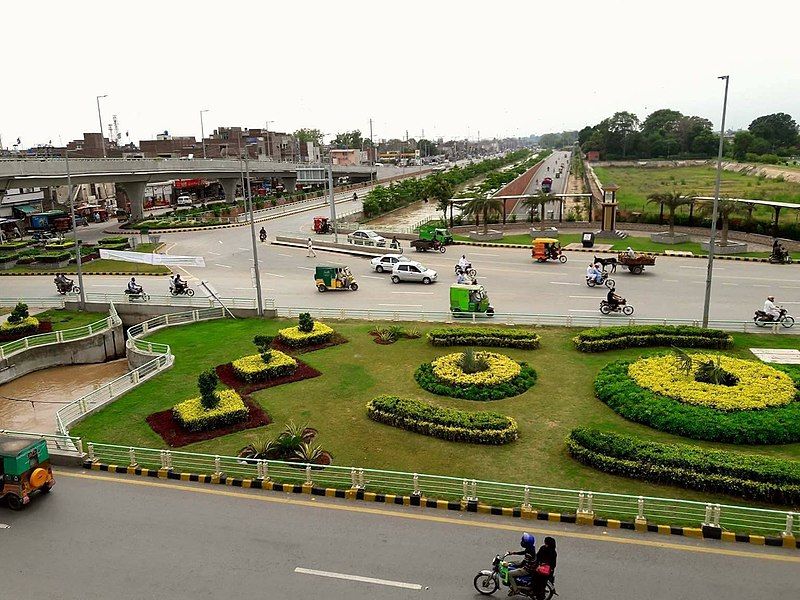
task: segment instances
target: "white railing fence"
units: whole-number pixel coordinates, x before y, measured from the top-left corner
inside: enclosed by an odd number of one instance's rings
[[[26,351],[32,348],[43,346],[84,339],[119,326],[122,322],[111,302],[108,317],[90,324],[81,327],[55,331],[47,333],[33,335],[0,345],[0,360],[6,359]]]
[[[85,454],[81,438],[66,435],[43,433],[38,433],[9,430],[0,429],[0,436],[10,436],[34,439],[45,439],[49,451],[56,451],[81,455]]]
[[[786,534],[800,537],[800,514],[788,511],[646,496],[639,496],[496,482],[425,474],[359,468],[346,466],[321,466],[280,461],[244,459],[236,457],[94,443],[85,443],[89,460],[108,464],[170,470],[204,475],[221,474],[236,478],[263,479],[281,483],[301,484],[342,489],[353,488],[372,492],[425,497],[456,501],[476,501],[495,506],[507,506],[554,512],[573,513],[630,521],[645,519],[652,523],[697,526],[705,525],[733,531],[772,535]]]

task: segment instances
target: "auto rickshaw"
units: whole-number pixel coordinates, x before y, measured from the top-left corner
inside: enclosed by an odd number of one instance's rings
[[[567,263],[567,257],[563,254],[559,240],[552,238],[535,238],[532,242],[532,257],[538,262],[545,262],[548,260],[557,260],[562,263]]]
[[[324,234],[331,233],[332,229],[328,218],[321,216],[315,216],[313,223],[314,232],[317,234]]]
[[[489,303],[489,299],[484,287],[480,285],[458,284],[452,284],[450,287],[450,308],[452,316],[470,316],[474,315],[490,317],[494,316],[494,309]]]
[[[315,270],[315,282],[319,292],[324,292],[328,290],[348,290],[355,291],[359,288],[352,274],[347,266],[317,266]]]
[[[45,439],[33,439],[22,437],[0,435],[0,499],[5,498],[8,506],[13,510],[20,510],[30,502],[31,494],[36,491],[47,493],[54,486],[54,480]]]

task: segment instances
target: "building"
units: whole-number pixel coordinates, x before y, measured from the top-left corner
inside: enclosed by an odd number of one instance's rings
[[[329,152],[332,165],[349,166],[356,166],[362,164],[362,161],[365,154],[361,150],[355,149],[331,149]]]
[[[141,140],[140,143],[141,152],[144,158],[161,158],[202,157],[202,147],[193,136],[172,136],[165,130],[162,134],[158,134],[155,140]]]
[[[35,188],[24,188],[0,190],[0,218],[9,218],[24,214],[40,212],[45,195],[44,188],[33,187]]]

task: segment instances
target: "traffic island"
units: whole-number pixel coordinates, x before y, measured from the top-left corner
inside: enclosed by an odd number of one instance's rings
[[[657,233],[650,234],[650,241],[657,243],[671,245],[689,242],[691,237],[688,234],[676,232],[672,234],[668,232],[659,232]]]
[[[715,255],[732,255],[744,253],[748,252],[748,247],[747,243],[728,240],[724,245],[718,242],[715,243],[714,250]],[[708,241],[701,242],[701,248],[706,251],[709,251],[710,245]]]

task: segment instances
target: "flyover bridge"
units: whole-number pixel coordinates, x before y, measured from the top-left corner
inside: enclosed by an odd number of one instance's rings
[[[182,178],[202,178],[219,180],[228,198],[232,197],[243,167],[240,159],[140,159],[136,158],[82,159],[71,158],[69,162],[69,174],[73,183],[116,183],[124,190],[131,202],[131,215],[134,220],[142,219],[145,186],[149,183]],[[65,159],[49,158],[45,159],[0,159],[0,197],[6,189],[67,185],[67,165]],[[248,164],[251,175],[260,178],[266,177],[280,179],[286,189],[293,189],[297,178],[297,169],[316,166],[308,163],[281,162],[262,160],[250,160]],[[373,166],[353,166],[333,165],[334,177],[349,176],[354,181],[367,181],[377,172]]]

